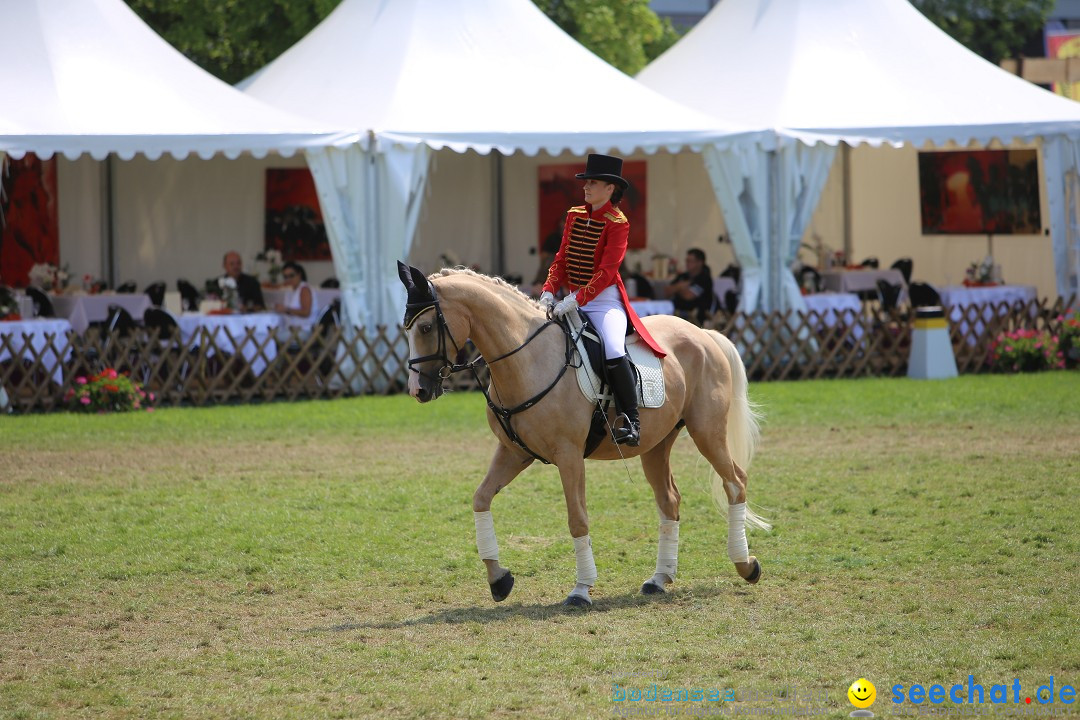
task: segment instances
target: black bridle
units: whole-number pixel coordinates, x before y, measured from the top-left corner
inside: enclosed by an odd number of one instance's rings
[[[442,382],[455,373],[468,370],[472,373],[491,410],[509,439],[531,456],[545,464],[552,464],[548,460],[531,450],[513,428],[511,420],[513,416],[534,406],[554,388],[565,374],[568,368],[574,365],[574,348],[568,323],[549,319],[526,338],[521,345],[491,360],[486,360],[482,357],[466,363],[454,363],[447,354],[447,337],[454,349],[455,357],[460,353],[461,348],[453,337],[441,308],[434,286],[429,281],[428,286],[432,299],[406,304],[406,317],[404,328],[407,332],[420,316],[434,307],[438,337],[436,353],[408,359],[407,366],[409,370],[435,383],[441,388]],[[521,351],[547,328],[556,325],[562,327],[565,340],[564,362],[554,380],[544,389],[528,400],[511,408],[496,404],[479,378],[477,367],[484,363],[489,367]],[[424,373],[418,365],[439,359],[442,363],[436,374]],[[498,396],[493,377],[491,384]]]

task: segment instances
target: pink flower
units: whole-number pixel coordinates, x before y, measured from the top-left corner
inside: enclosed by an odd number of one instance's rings
[[[82,396],[80,399],[80,403],[84,405],[88,405],[91,401],[89,397],[87,396]]]
[[[153,407],[147,407],[146,410],[148,412],[152,412],[156,409]]]
[[[87,378],[83,376],[79,376],[76,380],[77,384],[84,385],[87,383]]]

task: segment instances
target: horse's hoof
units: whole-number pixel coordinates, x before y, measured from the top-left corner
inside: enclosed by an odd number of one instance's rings
[[[641,593],[645,595],[665,594],[666,590],[661,586],[649,580],[644,583],[641,588]]]
[[[751,572],[744,578],[748,584],[756,584],[760,578],[761,574],[761,566],[756,557],[751,557],[750,560],[753,566]]]
[[[510,594],[514,585],[514,578],[508,570],[505,575],[495,582],[489,584],[492,597],[495,602],[500,602],[506,599]]]
[[[579,595],[571,594],[564,600],[563,605],[568,607],[583,608],[587,608],[593,605],[591,601]]]

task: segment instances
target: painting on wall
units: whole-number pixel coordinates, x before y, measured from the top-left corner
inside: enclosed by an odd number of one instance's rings
[[[313,178],[307,168],[272,168],[266,170],[265,239],[265,249],[277,249],[285,261],[326,261],[332,259],[329,242]]]
[[[35,264],[50,264],[60,268],[56,159],[42,160],[29,152],[22,159],[6,158],[0,162],[0,283],[14,287],[25,287],[28,283],[28,273]]]
[[[1036,150],[979,150],[975,151],[926,151],[918,153],[922,234],[1037,234],[1042,232],[1040,194],[1037,154]]]
[[[583,204],[583,181],[574,176],[583,170],[583,162],[572,164],[544,165],[538,166],[539,207],[538,249],[542,252],[556,253],[562,234],[567,210],[571,207]],[[622,175],[630,184],[619,206],[630,222],[629,249],[642,249],[646,247],[647,212],[647,163],[643,161],[625,161]]]

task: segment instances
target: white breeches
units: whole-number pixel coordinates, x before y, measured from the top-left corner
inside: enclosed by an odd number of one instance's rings
[[[625,355],[625,342],[628,320],[617,285],[611,285],[601,292],[585,306],[581,308],[603,338],[605,350],[605,360],[617,359]]]

